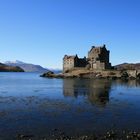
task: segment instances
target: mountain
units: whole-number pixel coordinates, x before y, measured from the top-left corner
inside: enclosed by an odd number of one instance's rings
[[[120,70],[128,69],[129,70],[135,70],[133,69],[137,70],[140,69],[140,63],[134,63],[136,64],[132,63],[124,63],[114,66],[115,69]]]
[[[21,68],[17,66],[9,66],[2,63],[0,63],[0,72],[23,72],[25,71]]]
[[[21,61],[17,60],[15,61],[8,61],[4,62],[6,63],[9,64],[7,63],[19,64],[27,64]]]
[[[11,66],[18,66],[22,68],[25,72],[45,72],[50,71],[46,68],[41,67],[43,66],[31,64],[27,63],[17,60],[15,61],[6,61],[5,64]]]

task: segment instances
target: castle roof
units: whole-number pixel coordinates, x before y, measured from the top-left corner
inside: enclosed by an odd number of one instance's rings
[[[65,54],[64,59],[74,59],[79,56],[76,55],[66,55]]]
[[[97,49],[101,50],[105,48],[106,49],[105,45],[101,46],[92,46],[90,51],[89,52],[91,52],[93,50]]]

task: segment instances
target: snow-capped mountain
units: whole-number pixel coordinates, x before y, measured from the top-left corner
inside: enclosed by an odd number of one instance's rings
[[[6,61],[5,64],[12,64],[10,63],[15,64],[27,64],[21,61],[17,60],[15,61]]]

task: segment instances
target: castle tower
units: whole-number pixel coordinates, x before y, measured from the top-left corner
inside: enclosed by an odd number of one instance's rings
[[[111,69],[111,63],[109,61],[109,57],[110,51],[107,50],[105,45],[101,46],[96,46],[98,47],[92,46],[92,47],[90,51],[88,53],[88,63],[90,64],[90,68],[93,69],[100,70]]]

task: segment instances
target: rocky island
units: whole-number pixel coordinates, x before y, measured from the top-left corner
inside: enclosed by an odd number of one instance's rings
[[[122,67],[119,65],[115,67],[112,66],[109,59],[110,51],[106,49],[106,45],[102,45],[104,46],[92,46],[89,52],[88,53],[88,57],[80,58],[79,59],[78,55],[68,56],[70,55],[65,55],[63,59],[63,73],[59,74],[55,74],[52,72],[51,71],[43,74],[42,77],[55,78],[78,78],[99,78],[118,79],[140,79],[140,71],[139,67],[134,67],[134,64],[130,66],[129,65],[125,65],[125,67]]]
[[[9,66],[2,63],[0,63],[0,72],[23,72],[25,71],[21,68],[17,66]]]

